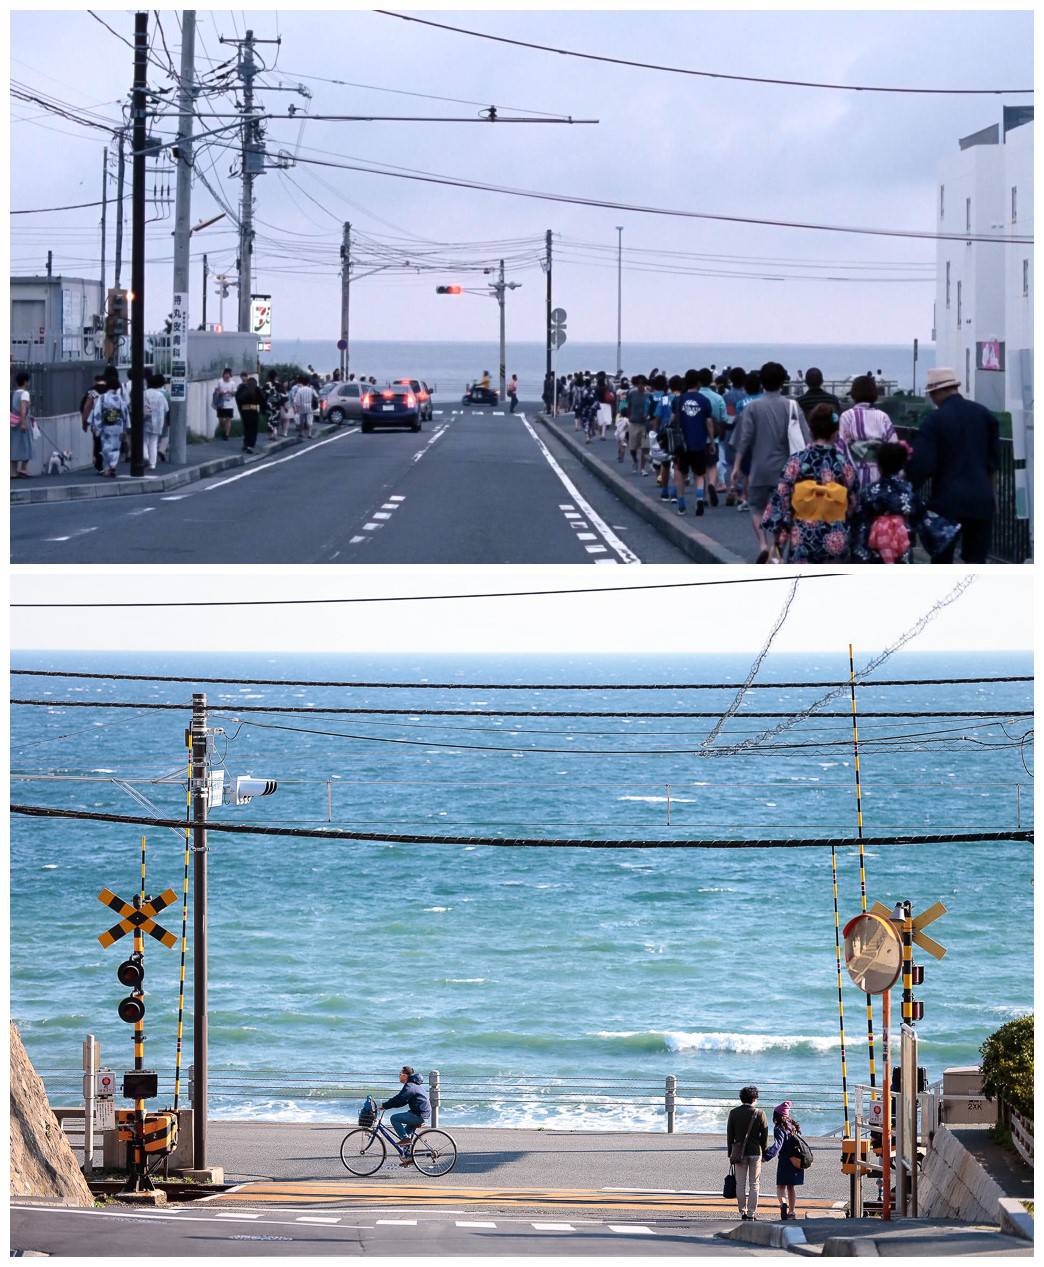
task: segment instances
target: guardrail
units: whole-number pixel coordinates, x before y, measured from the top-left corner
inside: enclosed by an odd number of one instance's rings
[[[1032,1168],[1033,1164],[1033,1122],[1016,1111],[1009,1106],[1007,1110],[1009,1118],[1009,1127],[1013,1144],[1016,1150],[1025,1162]]]

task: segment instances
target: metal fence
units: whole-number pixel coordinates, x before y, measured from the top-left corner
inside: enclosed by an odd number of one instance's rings
[[[996,476],[996,509],[993,522],[993,534],[990,554],[997,562],[1024,563],[1031,557],[1032,547],[1030,524],[1028,519],[1018,517],[1016,512],[1015,465],[1013,441],[1002,437],[999,441],[999,464]],[[900,438],[912,444],[917,434],[917,428],[898,426],[896,431]],[[929,497],[930,482],[917,491],[924,497]]]

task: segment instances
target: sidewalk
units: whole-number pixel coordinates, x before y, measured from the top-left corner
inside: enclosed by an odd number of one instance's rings
[[[103,478],[92,468],[81,468],[54,476],[40,475],[25,481],[12,481],[10,492],[11,505],[47,503],[105,497],[165,492],[232,468],[260,462],[279,452],[308,442],[295,435],[271,440],[266,434],[259,436],[255,454],[249,455],[242,451],[242,438],[234,436],[228,442],[211,439],[187,445],[186,462],[180,464],[160,462],[156,471],[141,477],[131,477],[128,463],[120,463],[115,479]],[[331,426],[313,427],[313,439],[338,430]]]
[[[691,497],[688,514],[679,516],[675,503],[662,500],[653,474],[643,477],[633,471],[629,456],[621,463],[617,463],[617,443],[612,434],[587,444],[581,432],[575,430],[572,414],[563,414],[554,420],[542,411],[536,417],[563,445],[598,477],[621,501],[656,527],[661,534],[699,563],[752,563],[758,554],[748,512],[725,506],[723,497],[717,508],[706,507],[705,515],[697,519],[693,513],[695,502]]]

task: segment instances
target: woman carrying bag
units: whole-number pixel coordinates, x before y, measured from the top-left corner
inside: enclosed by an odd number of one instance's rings
[[[796,1186],[803,1185],[805,1169],[811,1164],[812,1154],[800,1133],[800,1125],[790,1115],[792,1101],[784,1101],[773,1110],[774,1144],[764,1152],[764,1160],[778,1157],[776,1181],[781,1221],[793,1220],[796,1216]]]
[[[727,1124],[727,1150],[731,1168],[725,1179],[723,1194],[726,1198],[735,1197],[742,1221],[756,1220],[762,1157],[768,1138],[768,1127],[765,1112],[757,1107],[758,1091],[757,1086],[745,1086],[740,1091],[740,1104],[731,1110]]]

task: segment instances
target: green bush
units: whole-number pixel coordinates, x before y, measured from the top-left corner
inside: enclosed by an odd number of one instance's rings
[[[993,1099],[1001,1099],[1028,1119],[1033,1119],[1033,1055],[1034,1033],[1033,1016],[1029,1015],[1009,1021],[985,1040],[980,1049],[981,1061],[982,1088],[985,1095]]]

